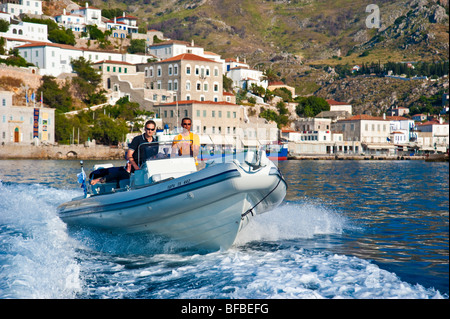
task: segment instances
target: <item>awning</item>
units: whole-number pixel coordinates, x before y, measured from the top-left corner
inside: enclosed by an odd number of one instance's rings
[[[200,140],[200,144],[202,145],[207,144],[213,144],[213,142],[209,136],[207,135],[201,135],[199,136]]]
[[[395,149],[396,147],[395,145],[389,144],[366,144],[365,147],[369,149]]]
[[[254,140],[245,139],[241,140],[241,141],[244,146],[251,147],[257,147],[261,144],[260,143],[258,140]]]

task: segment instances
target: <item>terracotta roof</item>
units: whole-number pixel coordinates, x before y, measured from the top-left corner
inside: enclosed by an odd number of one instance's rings
[[[27,44],[23,45],[17,47],[19,48],[34,47],[43,47],[47,46],[63,48],[64,49],[77,50],[82,51],[82,49],[74,47],[74,46],[64,44],[60,44],[48,42],[35,42]]]
[[[331,99],[327,99],[325,100],[329,103],[327,104],[334,105],[350,105],[349,103],[343,102],[339,102]]]
[[[167,62],[185,60],[196,61],[211,62],[216,63],[220,63],[213,60],[202,57],[194,54],[189,53],[185,53],[160,61],[161,62]]]
[[[391,120],[407,120],[409,119],[401,116],[386,116],[386,119]]]
[[[235,104],[223,101],[221,102],[207,101],[189,100],[184,100],[182,101],[176,101],[168,103],[163,104],[161,105],[168,106],[182,105],[197,104],[205,104],[224,105],[237,105]]]
[[[417,124],[417,126],[421,126],[436,125],[447,125],[450,123],[446,122],[441,124],[438,120],[432,120],[422,123]]]
[[[112,64],[131,65],[134,65],[131,63],[122,61],[106,60],[102,60],[104,61],[100,61],[93,63],[96,64],[101,64],[105,63]]]
[[[369,115],[361,114],[363,115],[356,115],[341,121],[345,121],[360,120],[383,120],[388,121],[387,117],[385,120],[383,117],[377,117]]]

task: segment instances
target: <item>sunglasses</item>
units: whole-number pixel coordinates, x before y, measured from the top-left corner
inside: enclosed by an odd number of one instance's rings
[[[155,131],[156,128],[147,128],[146,126],[145,130]]]
[[[189,126],[192,124],[190,123],[182,123],[182,126],[186,126],[185,125]]]

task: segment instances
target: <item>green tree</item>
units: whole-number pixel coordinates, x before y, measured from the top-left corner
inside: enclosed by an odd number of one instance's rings
[[[98,142],[102,144],[109,145],[114,145],[118,143],[123,140],[123,136],[125,136],[129,131],[125,121],[120,119],[113,119],[107,116],[108,115],[99,114],[98,118],[95,120],[95,124],[91,126],[89,131],[89,135]]]
[[[299,116],[308,117],[314,117],[318,114],[323,111],[329,111],[330,107],[328,103],[325,99],[319,97],[313,96],[307,97],[298,97],[294,100],[299,103],[296,108],[296,112]]]
[[[73,45],[77,44],[76,43],[75,37],[71,29],[66,29],[62,28],[64,29],[54,29],[49,32],[48,33],[48,39],[53,42],[61,44]]]
[[[278,76],[274,70],[269,68],[270,69],[266,69],[263,74],[263,78],[269,82],[269,83],[279,81],[279,77]]]
[[[71,110],[72,104],[72,98],[70,94],[68,94],[69,89],[69,85],[67,84],[63,87],[61,89],[56,81],[56,78],[52,76],[44,75],[40,86],[37,92],[38,96],[42,94],[43,98],[43,102],[50,107],[55,109],[60,112],[67,112]]]
[[[8,21],[1,19],[0,20],[0,32],[7,32],[9,28],[10,23]]]
[[[273,121],[277,123],[277,127],[280,129],[289,123],[288,109],[286,108],[285,103],[281,101],[276,106],[278,110],[278,112],[277,112],[273,110],[261,108],[262,111],[261,111],[259,116],[266,119],[270,121]]]
[[[93,105],[98,102],[102,103],[106,102],[106,97],[103,97],[105,92],[103,89],[97,88],[101,82],[101,75],[92,67],[92,63],[88,61],[82,57],[71,61],[73,70],[77,75],[77,77],[73,78],[72,82],[77,92],[78,97],[84,102],[89,105]]]
[[[127,52],[132,54],[137,53],[145,53],[146,51],[146,44],[145,39],[132,39],[130,42],[130,46],[128,47]]]

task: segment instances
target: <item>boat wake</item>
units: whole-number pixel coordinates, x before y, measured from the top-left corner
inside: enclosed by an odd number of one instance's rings
[[[331,209],[316,203],[300,202],[285,202],[273,211],[253,218],[248,229],[230,250],[209,252],[192,250],[179,243],[157,236],[145,235],[114,235],[82,229],[68,229],[56,214],[57,205],[81,194],[80,190],[64,190],[33,184],[3,183],[0,188],[0,298],[40,299],[57,298],[244,298],[293,298],[298,299],[333,298],[444,298],[436,289],[405,283],[394,273],[381,269],[369,261],[357,257],[333,253],[326,249],[315,249],[316,239],[325,236],[339,236],[344,232],[356,226]]]
[[[240,233],[235,243],[238,246],[254,241],[273,241],[299,239],[311,239],[316,235],[341,234],[346,227],[350,227],[350,223],[337,213],[332,211],[328,208],[316,203],[310,203],[306,201],[304,202],[286,202],[269,213],[255,216],[247,226],[246,232]]]

